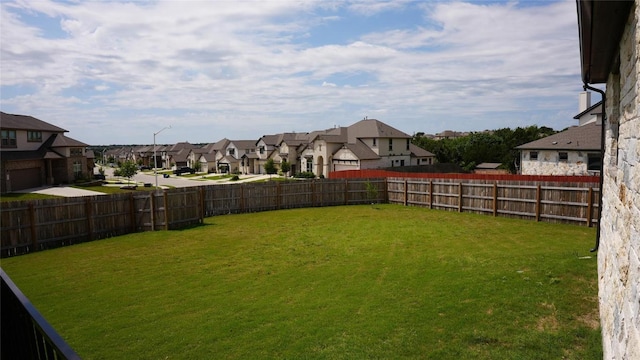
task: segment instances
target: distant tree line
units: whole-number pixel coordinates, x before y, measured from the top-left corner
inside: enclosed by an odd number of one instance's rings
[[[519,166],[519,152],[515,148],[521,145],[557,133],[552,128],[546,127],[530,126],[523,128],[519,127],[514,130],[507,128],[486,132],[475,132],[465,136],[452,139],[435,140],[425,136],[423,132],[415,133],[412,139],[412,143],[433,153],[439,163],[454,163],[469,171],[473,170],[477,165],[484,162],[501,163],[500,167],[514,174]]]

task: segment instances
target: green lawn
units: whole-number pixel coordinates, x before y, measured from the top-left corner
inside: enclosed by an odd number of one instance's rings
[[[1,260],[4,269],[41,312],[84,359],[362,359],[367,358],[484,359],[602,359],[597,307],[596,258],[589,252],[596,234],[593,228],[543,223],[390,205],[297,209],[206,218],[205,225],[185,230],[141,233]]]

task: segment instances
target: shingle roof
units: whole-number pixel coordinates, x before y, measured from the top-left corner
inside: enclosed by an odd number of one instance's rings
[[[364,119],[348,127],[349,143],[355,143],[357,138],[411,138],[411,136],[380,121],[375,119]]]
[[[11,114],[0,112],[0,127],[4,129],[27,130],[39,131],[58,132],[67,132],[67,130],[61,128],[51,124],[38,119],[31,116]]]
[[[410,146],[411,155],[415,157],[434,157],[435,155],[427,150],[423,149],[416,145],[411,143]]]
[[[67,137],[63,134],[55,134],[56,137],[51,146],[52,147],[85,147],[89,145],[84,143],[83,143],[74,139]]]
[[[363,160],[371,160],[378,159],[381,157],[376,153],[364,143],[360,140],[356,141],[358,142],[352,144],[348,143],[349,144],[344,144],[343,148],[350,150],[358,159]]]
[[[599,150],[601,146],[601,133],[602,125],[594,123],[590,123],[583,126],[575,126],[556,134],[518,146],[516,149],[523,150]]]
[[[574,115],[574,119],[579,119],[584,115],[590,113],[594,113],[601,114],[602,112],[602,108],[601,108],[602,101],[600,101],[595,104],[589,107],[580,113],[575,116]],[[599,107],[601,107],[596,111],[594,111],[594,110]]]

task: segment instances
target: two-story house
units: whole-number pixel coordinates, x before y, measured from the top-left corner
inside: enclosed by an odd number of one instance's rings
[[[54,125],[30,116],[9,114],[0,111],[0,119],[1,141],[0,147],[1,161],[1,180],[0,184],[2,193],[11,192],[31,188],[64,183],[70,183],[78,179],[91,177],[93,168],[89,169],[92,162],[87,160],[86,151],[87,144],[81,142],[65,136],[66,130]]]

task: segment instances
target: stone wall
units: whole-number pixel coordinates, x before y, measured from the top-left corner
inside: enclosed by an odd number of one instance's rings
[[[555,150],[538,150],[538,160],[530,160],[530,151],[522,151],[521,172],[524,175],[542,175],[575,176],[591,175],[588,170],[588,155],[594,151],[565,151],[568,156],[567,162],[559,160],[559,151]]]
[[[637,0],[631,12],[620,46],[620,66],[610,74],[606,89],[607,98],[606,109],[607,113],[603,187],[603,201],[600,244],[598,258],[600,312],[605,359],[640,359],[640,158],[640,120],[639,113],[640,93],[638,83],[640,75],[639,57],[640,49],[640,32],[638,28],[639,9]]]

